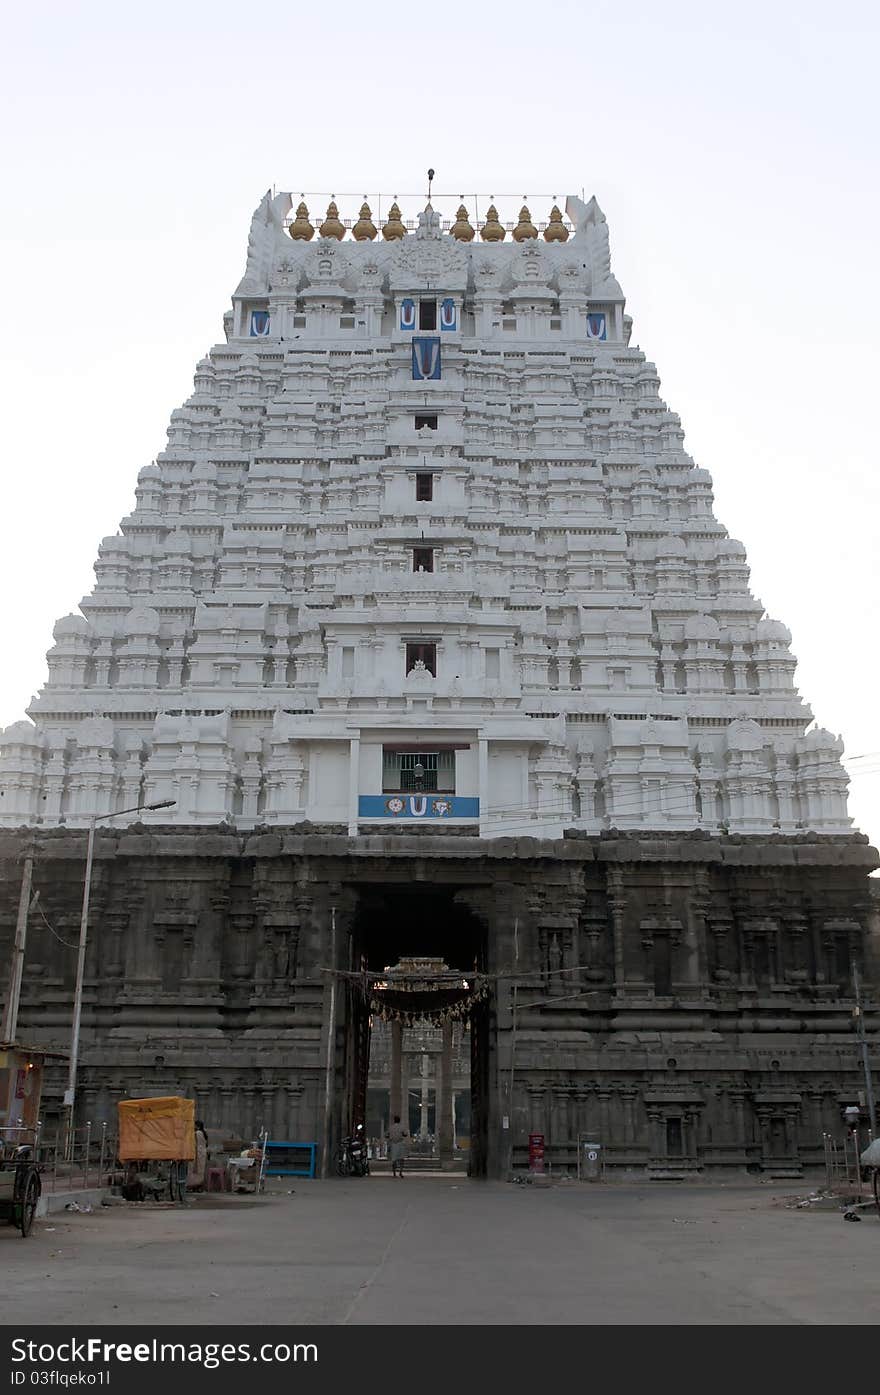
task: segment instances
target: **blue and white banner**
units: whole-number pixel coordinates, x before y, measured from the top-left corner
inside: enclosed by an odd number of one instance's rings
[[[424,380],[439,380],[441,376],[441,356],[439,335],[430,337],[414,337],[412,341],[412,378],[417,381]]]
[[[415,316],[415,305],[414,300],[410,298],[406,298],[401,302],[400,313],[400,329],[403,331],[410,331],[414,329],[416,321]]]
[[[250,337],[268,337],[270,330],[270,315],[268,311],[264,310],[252,310],[250,317]]]
[[[606,329],[606,314],[598,312],[596,313],[591,313],[587,315],[587,338],[595,340],[606,340],[607,336]]]
[[[440,312],[440,323],[441,331],[455,331],[457,327],[457,317],[455,301],[451,298],[445,298],[441,301]]]
[[[401,819],[441,819],[458,818],[479,819],[479,798],[432,793],[384,795],[359,795],[358,818]]]

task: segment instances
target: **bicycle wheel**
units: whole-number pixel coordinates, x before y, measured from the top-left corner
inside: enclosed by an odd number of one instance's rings
[[[337,1174],[341,1177],[346,1177],[349,1172],[349,1168],[347,1159],[344,1154],[337,1156],[336,1166]]]
[[[27,1237],[32,1227],[41,1191],[41,1185],[39,1175],[36,1171],[30,1171],[23,1186],[21,1200],[18,1207],[17,1223],[23,1238]]]

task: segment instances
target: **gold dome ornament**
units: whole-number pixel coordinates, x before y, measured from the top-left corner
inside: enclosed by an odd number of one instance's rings
[[[312,240],[315,231],[309,220],[308,209],[304,201],[299,203],[295,218],[289,229],[290,237],[295,240]]]
[[[503,241],[506,236],[506,232],[499,219],[496,207],[491,203],[486,214],[486,220],[480,234],[482,239],[489,242]]]
[[[549,222],[543,233],[546,242],[566,242],[570,233],[563,223],[563,216],[558,206],[554,204],[549,216]]]
[[[403,238],[406,234],[406,229],[403,223],[400,210],[397,202],[393,202],[389,211],[388,218],[382,228],[382,235],[384,240],[394,240]]]
[[[457,211],[456,219],[450,231],[453,237],[458,240],[468,242],[472,240],[475,235],[475,231],[469,221],[468,214],[466,207],[462,202]]]
[[[365,200],[360,209],[359,218],[352,230],[353,238],[358,241],[373,240],[377,235],[377,229],[372,221],[370,205]]]
[[[337,204],[332,200],[328,207],[325,220],[318,229],[320,237],[331,237],[341,241],[345,234],[345,228],[339,218]]]
[[[520,211],[519,221],[512,234],[514,240],[520,242],[528,239],[537,238],[538,232],[531,220],[530,212],[527,206],[523,205]]]

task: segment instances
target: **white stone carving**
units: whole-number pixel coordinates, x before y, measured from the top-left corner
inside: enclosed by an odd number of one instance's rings
[[[441,281],[442,288],[449,291],[462,290],[466,287],[468,275],[468,255],[464,245],[449,237],[435,236],[426,232],[420,237],[416,236],[399,240],[393,247],[389,268],[389,282],[391,289],[403,291],[417,289],[430,283],[436,288]]]
[[[566,203],[577,232],[566,244],[456,242],[426,208],[417,234],[394,242],[293,242],[283,229],[291,195],[264,196],[251,223],[246,271],[220,342],[196,364],[193,395],[172,413],[166,448],[138,473],[135,508],[99,547],[94,592],[55,626],[47,683],[22,721],[0,734],[0,825],[75,823],[144,801],[175,800],[160,817],[180,824],[321,822],[358,829],[358,796],[382,794],[383,746],[455,749],[455,794],[481,800],[481,833],[559,836],[566,827],[840,834],[850,829],[840,739],[810,727],[812,715],[796,691],[789,633],[750,592],[745,549],[713,518],[711,477],[685,454],[681,422],[660,397],[658,370],[630,343],[622,293],[611,272],[608,225],[595,200]],[[399,302],[424,296],[455,301],[455,331],[441,329],[442,378],[415,382]],[[249,336],[253,302],[271,306],[271,338]],[[606,315],[607,340],[587,339],[586,312],[598,305]],[[409,652],[412,644],[434,645],[436,676]],[[430,548],[433,570],[412,565],[417,547]]]
[[[441,236],[440,216],[429,203],[423,211],[418,215],[418,224],[415,236],[417,240],[439,240]]]
[[[288,193],[281,193],[273,197],[270,189],[263,197],[252,218],[248,242],[246,271],[238,290],[237,294],[259,294],[268,291],[271,267],[284,234],[284,220],[292,205],[292,196]]]

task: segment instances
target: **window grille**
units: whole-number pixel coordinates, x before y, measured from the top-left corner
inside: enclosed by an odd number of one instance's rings
[[[455,793],[455,751],[443,751],[439,752],[419,751],[404,752],[386,749],[383,753],[383,792],[438,792]],[[421,772],[415,772],[418,765],[422,767]]]

